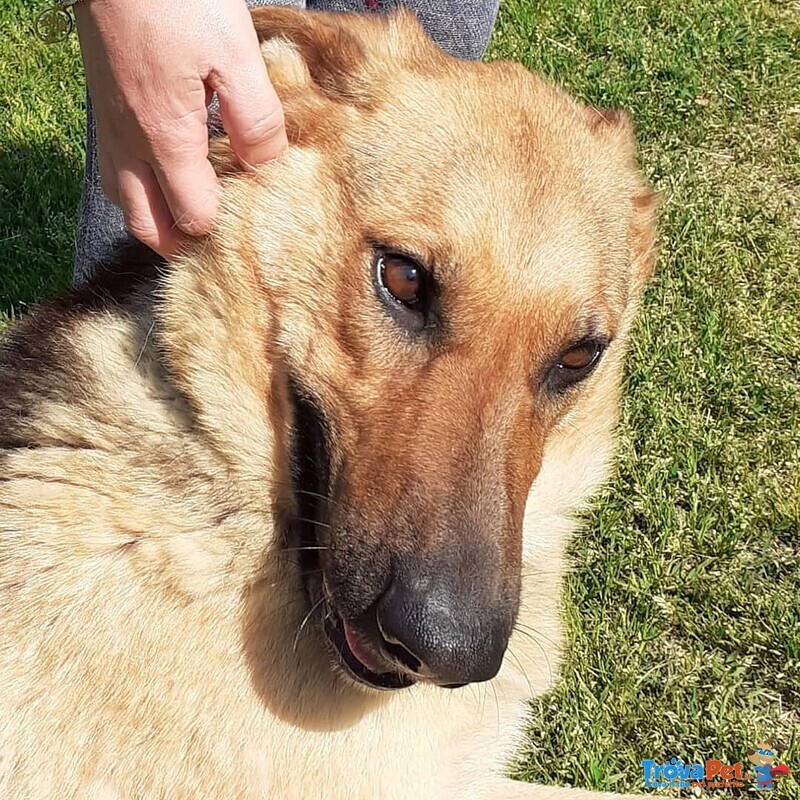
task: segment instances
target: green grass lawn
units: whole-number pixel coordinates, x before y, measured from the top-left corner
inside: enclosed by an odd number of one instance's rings
[[[597,105],[628,107],[640,132],[642,164],[662,195],[663,218],[658,274],[648,294],[630,358],[619,469],[573,549],[577,568],[569,581],[566,606],[572,645],[562,680],[550,695],[532,704],[530,741],[515,765],[516,775],[533,781],[636,792],[642,788],[641,759],[674,756],[695,760],[717,758],[734,764],[761,738],[780,735],[793,743],[783,758],[796,775],[779,783],[773,797],[800,798],[800,300],[800,3],[756,0],[506,0],[488,57],[520,60]],[[37,4],[29,0],[0,0],[0,314],[11,315],[68,282],[82,166],[82,86],[76,42],[46,47],[30,34]]]

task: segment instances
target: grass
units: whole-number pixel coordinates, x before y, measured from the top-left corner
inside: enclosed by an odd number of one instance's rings
[[[38,40],[33,32],[36,15],[49,4],[32,0],[0,0],[0,181],[0,320],[19,313],[34,301],[67,285],[70,279],[75,224],[83,166],[83,91],[79,52],[74,34],[66,43],[49,46]]]
[[[488,57],[514,58],[564,84],[590,104],[628,107],[640,132],[642,164],[663,197],[661,252],[657,278],[648,293],[630,360],[617,478],[598,501],[573,549],[578,568],[569,580],[566,603],[572,650],[556,690],[531,706],[529,741],[513,767],[519,777],[539,782],[635,792],[642,788],[641,759],[675,755],[692,761],[715,757],[733,764],[764,736],[782,736],[793,743],[783,758],[796,775],[779,783],[773,797],[800,799],[800,507],[800,4],[762,0],[505,0]],[[0,314],[13,315],[68,282],[82,166],[82,88],[76,42],[47,47],[31,36],[34,2],[0,0],[0,265]]]

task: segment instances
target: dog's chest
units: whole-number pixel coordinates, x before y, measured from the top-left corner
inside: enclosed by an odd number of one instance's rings
[[[489,687],[487,696],[478,688],[471,697],[433,698],[431,693],[421,693],[401,710],[388,709],[365,718],[349,730],[322,732],[296,730],[273,730],[267,737],[275,743],[267,749],[251,747],[249,762],[253,788],[259,788],[252,796],[288,800],[417,800],[421,797],[437,800],[472,797],[470,789],[503,766],[518,733],[522,704],[505,702],[497,704]]]

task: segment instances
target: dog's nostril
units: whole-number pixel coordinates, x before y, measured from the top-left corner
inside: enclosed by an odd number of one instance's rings
[[[382,627],[380,617],[378,617],[378,629],[383,647],[388,654],[396,659],[401,664],[413,672],[418,673],[422,667],[422,661],[418,658],[396,638],[388,636]]]
[[[499,672],[506,648],[508,623],[507,615],[499,614],[481,597],[470,597],[466,604],[457,588],[442,580],[427,579],[423,577],[405,582],[395,579],[377,604],[376,611],[378,626],[386,652],[410,670],[438,684],[462,684],[490,680]]]
[[[400,644],[384,639],[383,645],[386,651],[404,666],[413,672],[417,673],[420,671],[422,664],[420,660],[416,658],[413,654]]]

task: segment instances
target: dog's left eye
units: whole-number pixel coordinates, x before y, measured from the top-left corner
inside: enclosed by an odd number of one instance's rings
[[[600,342],[589,340],[569,349],[562,354],[557,364],[558,368],[563,370],[578,371],[586,370],[594,364],[599,357],[601,350]]]
[[[592,338],[584,340],[562,352],[550,372],[550,385],[557,391],[566,389],[584,379],[593,371],[604,351],[604,344],[600,340]]]

